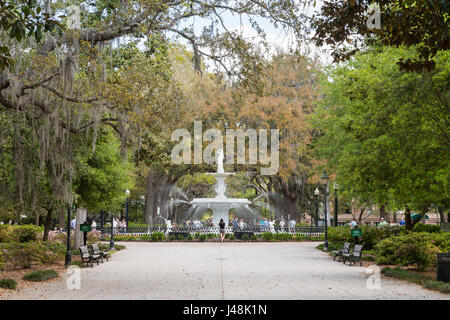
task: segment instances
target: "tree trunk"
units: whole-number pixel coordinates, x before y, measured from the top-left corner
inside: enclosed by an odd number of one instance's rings
[[[405,226],[406,230],[412,230],[412,225],[411,212],[410,208],[406,208],[405,213]]]
[[[36,218],[35,223],[38,227],[39,226],[40,218],[40,214],[37,210],[36,212]]]
[[[47,214],[45,224],[43,237],[43,241],[48,241],[48,235],[50,230],[52,214],[53,209],[47,209]]]
[[[380,206],[380,218],[384,218],[382,219],[387,220],[386,217],[386,209],[384,204]]]
[[[64,210],[60,210],[59,213],[59,228],[64,228],[65,226],[65,217]]]
[[[360,209],[360,212],[358,220],[358,224],[361,224],[363,214],[365,210],[365,208],[361,208],[363,209]]]
[[[445,221],[445,216],[444,212],[443,207],[438,207],[438,210],[440,218],[440,222],[444,223]]]
[[[80,224],[84,223],[86,220],[87,214],[87,210],[83,208],[77,208],[76,217],[76,223],[74,235],[74,249],[79,249],[79,247],[83,245],[83,234],[80,230]]]

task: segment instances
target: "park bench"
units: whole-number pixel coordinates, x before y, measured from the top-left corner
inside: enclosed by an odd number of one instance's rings
[[[91,264],[91,269],[93,266],[93,262],[96,261],[98,266],[99,262],[100,255],[94,255],[90,253],[89,254],[88,247],[86,246],[82,246],[79,248],[82,262],[86,262],[87,265]]]
[[[362,250],[363,246],[361,245],[355,245],[354,249],[352,253],[342,254],[344,265],[346,260],[349,260],[351,266],[352,263],[356,263],[358,261],[360,262],[360,266],[362,266],[362,259],[361,261],[362,254]]]
[[[103,264],[103,258],[106,258],[108,262],[110,256],[109,252],[100,251],[99,247],[97,243],[91,245],[93,256],[97,255],[101,256],[99,258]]]
[[[337,261],[340,261],[342,257],[343,254],[349,254],[351,244],[347,242],[345,242],[340,250],[336,250],[332,251],[334,255],[333,260],[335,260],[337,256],[340,259]]]

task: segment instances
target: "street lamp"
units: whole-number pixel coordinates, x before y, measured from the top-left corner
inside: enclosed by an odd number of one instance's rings
[[[315,190],[316,191],[314,191],[316,207],[316,211],[315,224],[317,228],[318,226],[319,210],[318,199],[318,195],[319,197],[320,192],[317,186]]]
[[[335,182],[333,186],[334,187],[335,195],[335,200],[334,217],[334,226],[337,227],[338,225],[338,200],[337,193],[339,186],[337,182]]]
[[[324,188],[324,202],[325,230],[325,235],[324,250],[327,251],[328,251],[327,229],[327,189],[329,180],[329,176],[327,174],[325,170],[324,170],[322,175],[321,178]]]
[[[69,202],[67,210],[67,249],[65,257],[65,265],[68,265],[71,261],[71,207]]]
[[[128,188],[125,192],[127,197],[126,200],[126,231],[128,234],[128,229],[129,213],[129,208],[128,201],[130,193],[129,189]]]

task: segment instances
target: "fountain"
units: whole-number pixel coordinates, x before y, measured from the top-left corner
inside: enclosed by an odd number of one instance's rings
[[[228,173],[224,172],[223,163],[224,156],[221,148],[218,152],[217,163],[217,173],[207,173],[214,176],[216,180],[216,187],[215,185],[216,197],[214,198],[194,198],[191,202],[192,205],[197,208],[209,208],[213,210],[213,225],[217,227],[222,218],[225,223],[228,227],[228,213],[230,209],[235,208],[242,206],[247,206],[251,203],[248,199],[236,198],[229,198],[225,197],[226,185],[225,181],[228,176],[236,174],[234,173]]]

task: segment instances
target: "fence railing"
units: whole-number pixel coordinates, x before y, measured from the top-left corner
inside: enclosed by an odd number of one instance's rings
[[[194,226],[190,227],[174,227],[170,228],[164,227],[132,227],[114,228],[114,235],[124,235],[129,234],[133,235],[146,234],[150,234],[156,232],[161,232],[167,234],[173,233],[206,234],[210,234],[214,233],[219,234],[219,227],[197,227]],[[277,233],[304,234],[310,236],[320,236],[324,231],[324,227],[306,226],[290,228],[288,227],[283,228],[277,227],[269,227],[258,226],[254,227],[246,227],[242,228],[228,227],[225,228],[225,232],[229,234],[236,233],[236,232],[245,233],[261,234],[266,232]],[[97,228],[100,232],[110,234],[111,232],[111,227],[104,227],[103,229]]]

